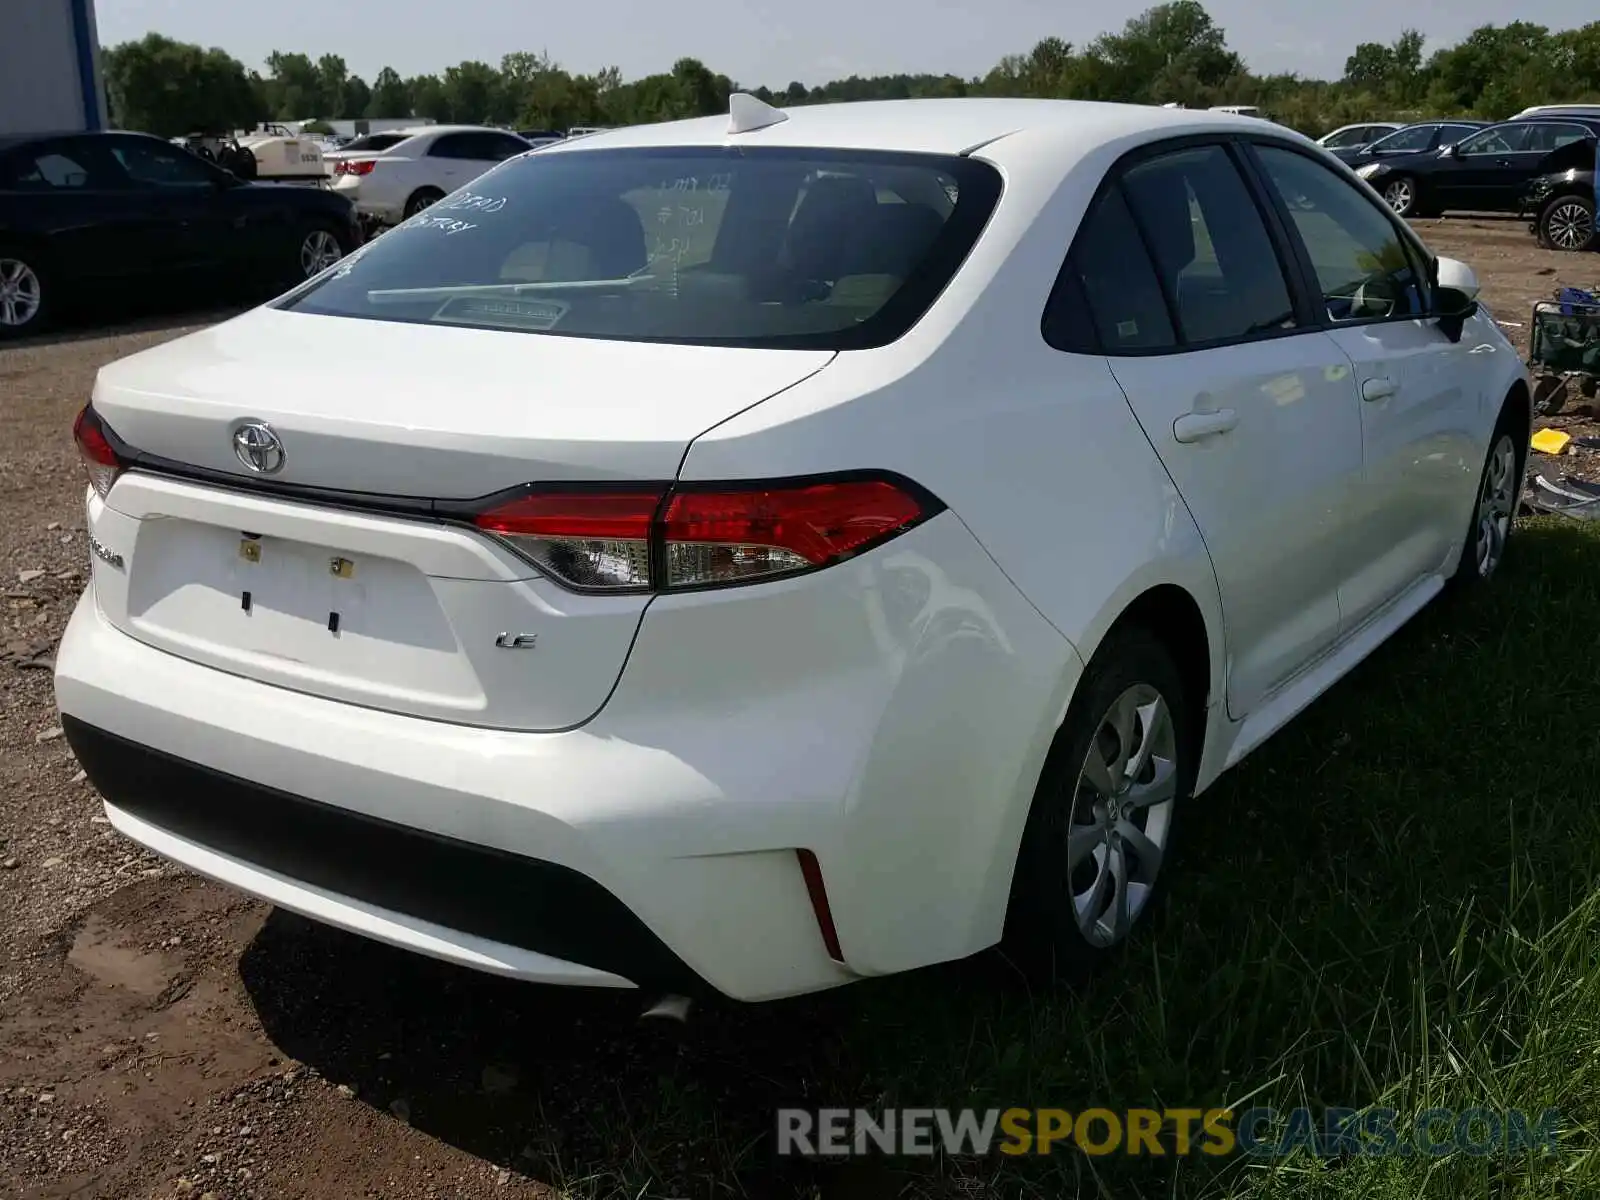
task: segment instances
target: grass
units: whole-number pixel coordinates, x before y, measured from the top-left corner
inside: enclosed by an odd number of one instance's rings
[[[1074,993],[1030,994],[979,963],[931,970],[784,1004],[705,1012],[678,1037],[641,1036],[626,1002],[516,988],[456,973],[407,984],[428,965],[355,965],[348,942],[328,943],[328,976],[380,978],[337,1013],[301,966],[262,973],[300,980],[335,1027],[417,1022],[400,997],[430,990],[457,1023],[411,1065],[414,1124],[577,1197],[863,1196],[1130,1197],[1344,1200],[1485,1197],[1543,1200],[1600,1195],[1600,751],[1600,529],[1545,519],[1523,525],[1493,587],[1465,601],[1435,605],[1342,684],[1219,783],[1188,814],[1166,908],[1117,963]],[[1063,1145],[1047,1158],[872,1159],[833,1164],[775,1157],[777,1106],[1198,1107],[1238,1103],[1393,1108],[1408,1118],[1428,1108],[1561,1109],[1565,1131],[1557,1154],[1276,1160],[1090,1157]],[[484,1055],[525,1043],[520,1092],[494,1109],[465,1107]],[[376,1058],[376,1045],[345,1050],[352,1065]],[[362,1095],[387,1104],[382,1084],[363,1082]]]

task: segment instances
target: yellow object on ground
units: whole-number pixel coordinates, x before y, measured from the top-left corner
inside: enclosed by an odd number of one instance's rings
[[[1530,440],[1530,444],[1533,449],[1543,453],[1552,454],[1560,454],[1571,439],[1568,433],[1553,429],[1543,429],[1534,433]]]

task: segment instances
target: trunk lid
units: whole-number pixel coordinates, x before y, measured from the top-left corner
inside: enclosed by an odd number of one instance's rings
[[[469,500],[528,483],[670,481],[695,435],[824,366],[832,355],[618,343],[262,311],[110,365],[97,380],[93,407],[110,430],[142,456],[90,510],[96,598],[108,621],[132,637],[204,665],[303,693],[433,719],[515,730],[555,730],[582,724],[600,709],[619,677],[649,595],[574,593],[477,529],[428,516],[425,504],[397,514],[366,505],[382,497]],[[284,464],[271,483],[336,491],[337,504],[251,488],[253,475],[234,453],[232,433],[247,418],[267,421],[284,442]],[[185,479],[138,467],[157,458],[211,477]]]
[[[232,434],[245,420],[267,421],[283,442],[284,462],[273,483],[438,499],[471,499],[529,482],[672,480],[691,440],[712,426],[811,375],[834,357],[831,351],[779,351],[616,341],[314,315],[263,308],[102,368],[94,390],[94,409],[124,441],[146,454],[248,480],[253,476],[234,453]]]

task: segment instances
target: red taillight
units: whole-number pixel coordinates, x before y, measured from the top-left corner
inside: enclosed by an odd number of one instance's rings
[[[339,160],[335,166],[335,175],[347,175],[364,176],[370,174],[376,165],[376,160],[355,161],[351,160]]]
[[[106,436],[101,422],[90,406],[85,406],[76,417],[73,426],[73,435],[92,487],[103,500],[124,467],[115,450]]]
[[[650,587],[650,540],[653,518],[661,503],[661,490],[631,492],[557,492],[525,495],[474,517],[475,525],[502,538],[512,549],[571,586],[588,589],[638,590]]]
[[[474,523],[568,585],[584,589],[627,590],[699,588],[752,581],[829,566],[908,528],[932,513],[930,501],[887,479],[857,479],[731,488],[685,486],[673,490],[663,512],[664,487],[632,491],[551,491],[525,494],[474,516]]]
[[[924,514],[920,502],[887,481],[871,480],[742,491],[684,491],[674,495],[663,517],[667,586],[701,586],[828,565],[918,520]]]

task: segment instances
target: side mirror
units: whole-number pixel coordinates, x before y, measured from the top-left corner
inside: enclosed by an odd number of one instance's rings
[[[1480,291],[1480,285],[1474,270],[1465,262],[1447,257],[1438,257],[1433,262],[1432,281],[1439,289],[1448,289],[1460,293],[1468,299],[1476,300]]]
[[[1470,296],[1459,290],[1445,286],[1438,286],[1434,292],[1435,305],[1433,314],[1439,328],[1452,343],[1458,343],[1463,336],[1465,323],[1479,312],[1479,304],[1475,296]]]

